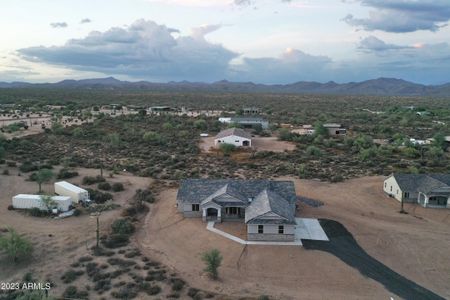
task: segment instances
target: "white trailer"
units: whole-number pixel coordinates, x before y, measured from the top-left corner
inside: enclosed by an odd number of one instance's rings
[[[55,193],[62,196],[69,196],[72,200],[73,203],[77,203],[81,202],[86,203],[90,202],[89,195],[88,191],[70,183],[65,181],[60,181],[62,182],[56,182],[54,185],[55,189]]]
[[[18,194],[12,198],[12,204],[14,208],[19,209],[28,209],[37,208],[44,211],[49,209],[42,200],[42,195]],[[72,203],[71,198],[67,196],[52,196],[51,198],[55,203],[55,207],[49,207],[51,209],[56,207],[59,211],[65,212],[69,210]]]

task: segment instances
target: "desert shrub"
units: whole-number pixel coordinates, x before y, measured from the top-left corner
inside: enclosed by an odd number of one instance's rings
[[[209,274],[213,279],[217,279],[218,277],[218,269],[220,266],[223,258],[219,250],[215,249],[206,252],[202,254],[202,259],[205,263],[206,267],[205,266],[205,271],[209,273]]]
[[[67,179],[75,177],[79,175],[79,173],[75,171],[71,171],[65,168],[64,168],[60,170],[57,175],[57,179]]]
[[[114,291],[110,294],[115,298],[120,299],[131,299],[135,298],[138,294],[138,292],[135,287],[123,286],[125,287],[121,287],[118,291]]]
[[[89,189],[88,187],[87,191],[89,192],[91,200],[92,200],[96,203],[101,204],[109,200],[112,200],[113,198],[112,194],[106,192],[102,192],[97,190]]]
[[[220,144],[219,148],[225,156],[229,156],[232,152],[236,150],[236,146],[232,144],[225,143],[221,143],[223,144]]]
[[[104,182],[106,181],[105,178],[99,175],[95,176],[87,176],[83,177],[82,184],[85,185],[92,185],[98,183]]]
[[[185,283],[182,279],[176,278],[172,278],[171,280],[172,286],[172,290],[174,291],[178,291],[182,290],[185,284]]]
[[[61,280],[65,283],[67,284],[72,282],[74,281],[85,272],[82,271],[68,270],[61,276]]]
[[[0,249],[11,259],[15,262],[19,260],[30,256],[33,250],[31,243],[24,237],[20,235],[12,228],[8,228],[8,232],[4,235],[0,235]]]
[[[50,214],[46,211],[43,211],[38,208],[34,207],[36,208],[32,208],[28,210],[29,215],[30,215],[34,217],[46,217]]]
[[[103,182],[99,183],[97,187],[98,187],[98,189],[102,190],[107,191],[111,190],[111,184],[107,182]]]
[[[318,148],[315,146],[308,146],[306,150],[306,154],[310,156],[313,156],[318,157],[322,155],[322,151]]]
[[[24,161],[26,162],[23,162],[19,168],[19,169],[21,172],[26,173],[33,171],[37,171],[38,170],[38,166],[33,164],[33,163],[29,161]]]
[[[102,240],[102,243],[105,247],[110,248],[119,248],[128,245],[129,241],[129,235],[125,234],[110,234],[106,239]]]
[[[141,190],[143,189],[137,189],[133,198],[136,202],[144,202],[153,203],[155,199],[151,190],[149,189]]]
[[[89,262],[93,260],[94,259],[90,256],[83,256],[79,258],[78,261],[81,262]]]
[[[81,214],[81,210],[77,208],[77,209],[74,210],[73,216],[80,216]]]
[[[187,293],[187,294],[189,297],[194,298],[199,292],[199,290],[195,288],[190,287]]]
[[[5,175],[9,175],[10,174],[8,169],[4,169],[6,170],[3,170],[2,174]]]
[[[17,165],[18,164],[14,161],[7,161],[7,166],[10,167],[16,167]]]
[[[63,297],[65,298],[72,299],[86,299],[88,295],[88,293],[84,291],[78,291],[76,286],[68,286],[63,293]]]
[[[118,219],[113,222],[111,226],[113,234],[127,234],[129,235],[133,233],[135,229],[134,225],[127,219]]]
[[[13,205],[8,205],[7,209],[10,210],[14,210],[15,209]]]
[[[112,186],[112,191],[115,192],[119,192],[124,190],[124,187],[122,183],[113,183]]]
[[[156,295],[160,293],[162,289],[161,288],[160,286],[156,285],[149,285],[149,283],[147,287],[147,285],[143,286],[143,290],[149,295]]]
[[[259,300],[270,300],[269,296],[265,295],[261,295],[258,299]]]

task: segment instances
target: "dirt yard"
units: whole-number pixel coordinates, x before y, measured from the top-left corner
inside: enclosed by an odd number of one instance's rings
[[[31,272],[35,278],[43,279],[50,278],[58,285],[50,292],[56,296],[61,295],[65,287],[63,284],[58,284],[59,278],[69,267],[76,257],[86,255],[90,253],[87,248],[93,246],[95,242],[95,220],[86,213],[80,216],[57,220],[49,218],[41,218],[29,216],[19,211],[10,211],[6,209],[11,203],[12,196],[21,193],[37,193],[38,185],[34,182],[25,181],[28,175],[24,174],[19,178],[17,169],[9,168],[10,176],[0,175],[0,229],[7,227],[12,227],[19,233],[26,235],[33,242],[34,251],[30,262],[23,263],[18,265],[6,262],[0,256],[0,281],[16,280],[21,278],[25,272]],[[106,178],[108,182],[122,182],[125,188],[123,192],[115,193],[113,202],[123,206],[133,196],[137,188],[145,189],[152,183],[150,179],[123,174],[114,176],[114,178]],[[103,212],[100,218],[101,232],[106,234],[113,220],[119,217],[121,209],[119,208],[114,210]],[[67,180],[79,185],[83,176],[90,176],[99,175],[99,170],[91,169],[77,169],[80,176]],[[50,193],[54,192],[53,183],[43,185],[43,191]]]
[[[379,283],[364,276],[335,256],[325,252],[306,249],[294,246],[243,246],[206,230],[200,219],[184,219],[177,211],[175,205],[176,189],[171,189],[162,193],[159,200],[147,216],[143,227],[136,236],[136,240],[144,253],[174,268],[193,286],[207,290],[237,296],[270,294],[280,299],[386,299],[398,297],[387,290]],[[382,193],[382,177],[367,177],[334,184],[324,183],[319,181],[295,180],[297,194],[325,202],[324,206],[317,208],[309,207],[302,204],[300,215],[306,217],[328,218],[342,223],[353,235],[359,244],[368,254],[395,271],[422,286],[446,298],[450,297],[450,290],[448,286],[450,279],[450,256],[448,252],[450,245],[450,211],[427,209],[415,206],[407,206],[408,215],[398,214],[399,204]],[[212,248],[218,248],[225,257],[220,271],[221,281],[212,283],[204,274],[201,253]]]
[[[276,152],[293,151],[296,146],[292,143],[284,141],[280,141],[277,137],[252,137],[252,146],[253,150],[258,151],[269,151]],[[214,148],[214,137],[207,137],[201,139],[200,145],[200,149],[204,152],[211,152],[211,148]]]

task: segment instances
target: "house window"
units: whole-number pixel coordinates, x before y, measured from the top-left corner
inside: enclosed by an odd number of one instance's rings
[[[397,192],[397,196],[399,192],[398,188],[396,194]]]
[[[200,209],[200,205],[198,204],[192,204],[192,211],[199,211]]]
[[[279,225],[278,228],[278,233],[280,234],[284,234],[284,226],[283,225]]]
[[[387,183],[385,181],[384,187],[385,185],[385,189],[387,187]]]
[[[393,188],[394,187],[390,186],[390,190],[392,193]]]
[[[240,214],[240,208],[236,207],[227,207],[226,210],[225,209],[227,215],[236,215]]]
[[[404,195],[405,198],[409,198],[409,192],[405,192]]]
[[[258,225],[258,234],[263,234],[264,232],[264,226],[262,225]]]

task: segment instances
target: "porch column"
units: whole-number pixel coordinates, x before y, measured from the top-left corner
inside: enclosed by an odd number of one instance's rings
[[[207,213],[205,208],[203,208],[202,211],[202,219],[205,223],[206,221],[206,219]]]
[[[425,197],[424,202],[424,207],[427,207],[428,206],[429,198],[428,196],[424,194]]]
[[[221,208],[218,209],[217,222],[221,222]]]

